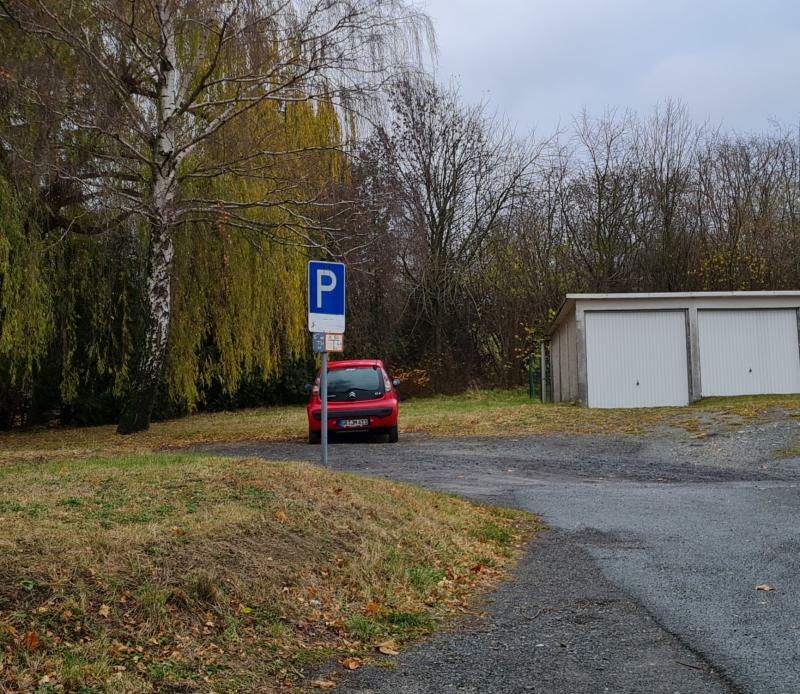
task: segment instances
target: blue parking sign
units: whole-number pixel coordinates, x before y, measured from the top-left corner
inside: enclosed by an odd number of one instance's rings
[[[308,327],[311,332],[345,333],[345,265],[341,263],[318,261],[309,261],[308,266]]]

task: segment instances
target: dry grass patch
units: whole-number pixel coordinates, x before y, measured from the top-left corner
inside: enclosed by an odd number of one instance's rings
[[[674,407],[623,409],[590,409],[568,404],[543,404],[530,400],[526,391],[471,391],[459,396],[445,396],[410,401],[402,405],[402,429],[440,436],[474,435],[481,436],[506,435],[642,434],[658,425],[678,427],[699,434],[719,426],[735,426],[779,412],[784,416],[800,416],[800,395],[749,396],[732,398],[708,398],[687,407]]]
[[[525,391],[515,390],[509,391],[498,390],[494,391],[470,391],[458,396],[443,396],[409,401],[401,405],[402,431],[420,432],[436,436],[489,436],[519,434],[553,434],[640,433],[653,424],[663,420],[672,410],[664,408],[633,411],[590,409],[570,404],[544,404],[530,399]]]
[[[701,412],[706,411],[713,411],[722,416],[737,416],[743,419],[753,419],[761,417],[773,410],[783,410],[790,416],[800,416],[800,395],[792,394],[788,395],[758,395],[727,397],[712,397],[706,398],[692,405],[691,409]]]
[[[366,656],[389,638],[400,644],[429,632],[444,618],[465,609],[470,598],[496,581],[518,555],[522,543],[537,525],[527,514],[499,510],[407,486],[322,470],[309,465],[193,456],[133,455],[66,462],[6,465],[0,473],[0,689],[55,691],[262,691],[300,681],[308,665],[346,656]]]
[[[785,459],[800,458],[800,445],[790,447],[780,450],[776,455],[776,459]]]
[[[194,444],[248,440],[255,441],[285,441],[304,437],[306,424],[305,408],[301,406],[246,409],[234,412],[206,413],[153,423],[149,430],[128,436],[117,435],[115,426],[41,428],[0,433],[0,461],[11,462],[36,461],[104,455],[114,455],[152,452],[168,447],[186,447]]]

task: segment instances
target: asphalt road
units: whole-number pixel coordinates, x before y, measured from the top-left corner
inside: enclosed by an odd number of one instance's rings
[[[334,468],[407,481],[541,514],[551,529],[533,542],[515,577],[494,596],[485,617],[401,654],[394,670],[366,669],[345,678],[344,691],[408,693],[459,691],[470,692],[741,692],[789,694],[800,691],[800,459],[775,461],[775,451],[798,438],[798,422],[779,421],[696,440],[682,432],[658,432],[648,438],[616,437],[457,439],[402,438],[398,446],[365,442],[334,445],[330,454]],[[256,455],[272,459],[315,460],[319,449],[302,444],[241,444],[206,448],[227,455]],[[773,585],[775,592],[755,591],[756,584]]]

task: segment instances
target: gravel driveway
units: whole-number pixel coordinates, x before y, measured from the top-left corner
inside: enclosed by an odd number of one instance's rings
[[[462,691],[567,693],[588,692],[713,692],[800,693],[800,458],[776,460],[776,452],[800,442],[800,422],[785,417],[776,419],[697,438],[681,430],[661,429],[646,437],[527,437],[440,439],[406,435],[397,446],[364,442],[334,444],[329,455],[334,468],[401,480],[541,514],[551,529],[533,541],[516,574],[492,598],[484,618],[439,635],[399,656],[395,670],[369,668],[343,677],[344,691],[407,693]],[[218,454],[315,461],[320,449],[302,444],[241,444],[203,447]],[[774,585],[775,592],[755,591],[756,584]]]

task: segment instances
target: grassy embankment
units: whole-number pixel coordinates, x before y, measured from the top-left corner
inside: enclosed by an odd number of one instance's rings
[[[390,660],[398,647],[431,631],[441,621],[466,609],[473,597],[496,582],[515,560],[525,539],[536,529],[535,519],[525,514],[490,508],[407,486],[326,471],[310,465],[165,454],[148,454],[41,463],[13,463],[0,468],[0,691],[264,691],[303,683],[303,671],[312,665],[337,659],[354,668],[365,656]],[[329,688],[336,675],[316,684]]]

